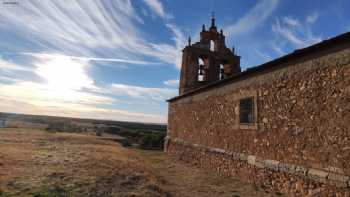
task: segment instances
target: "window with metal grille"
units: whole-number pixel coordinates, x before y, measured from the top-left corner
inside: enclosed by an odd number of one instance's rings
[[[254,121],[254,101],[253,97],[248,97],[250,98],[245,98],[240,100],[240,107],[239,111],[240,119],[240,123],[246,124],[247,123],[253,123]]]

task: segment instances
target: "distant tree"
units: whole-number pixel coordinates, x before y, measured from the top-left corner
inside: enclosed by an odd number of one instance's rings
[[[161,133],[146,133],[148,134],[144,134],[140,141],[140,148],[147,149],[162,149],[163,147],[164,142],[165,134]]]

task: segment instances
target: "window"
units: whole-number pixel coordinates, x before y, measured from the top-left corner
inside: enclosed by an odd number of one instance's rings
[[[200,58],[198,58],[198,66],[199,64],[198,69],[198,79],[196,80],[200,81],[204,81],[204,61]]]
[[[210,51],[214,51],[215,49],[215,42],[212,40],[210,40]]]
[[[223,64],[220,64],[220,68],[219,77],[220,80],[224,79],[224,68]]]
[[[255,120],[254,113],[254,101],[253,97],[248,97],[250,98],[245,98],[240,100],[240,106],[239,111],[240,123],[246,124],[253,123],[254,123],[254,118]]]

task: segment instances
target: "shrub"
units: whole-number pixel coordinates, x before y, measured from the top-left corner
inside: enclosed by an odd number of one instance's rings
[[[128,139],[123,140],[121,141],[121,145],[124,147],[128,147],[132,145]]]
[[[145,149],[162,149],[164,144],[165,133],[147,133],[141,138],[140,143],[140,148]]]

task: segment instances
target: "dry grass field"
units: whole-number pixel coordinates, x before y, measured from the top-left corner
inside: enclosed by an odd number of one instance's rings
[[[199,170],[178,162],[158,151],[149,151],[124,148],[117,143],[90,135],[48,132],[46,131],[15,128],[17,129],[0,129],[0,197],[11,196],[55,197],[66,196],[86,196],[97,197],[101,196],[132,197],[155,197],[159,196],[170,197],[210,197],[221,196],[225,197],[242,196],[273,196],[255,186],[243,183],[236,179],[218,177],[213,174]]]

